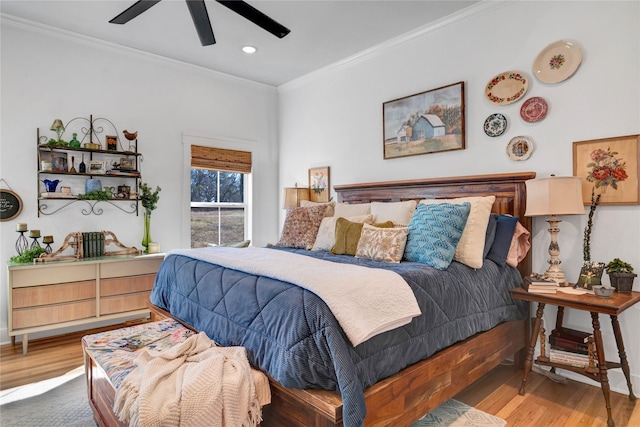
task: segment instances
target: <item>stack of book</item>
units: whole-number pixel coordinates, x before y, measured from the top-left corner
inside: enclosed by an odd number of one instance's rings
[[[105,240],[103,232],[82,232],[83,240],[83,258],[103,257],[104,253]]]
[[[550,349],[550,353],[549,358],[551,362],[561,363],[573,366],[585,368],[589,366],[589,339],[593,334],[568,328],[561,328],[559,329],[554,329],[549,337]],[[592,355],[595,363],[595,350]]]
[[[524,278],[522,285],[523,288],[532,293],[557,293],[558,283],[550,279],[541,278],[539,277],[529,276]]]

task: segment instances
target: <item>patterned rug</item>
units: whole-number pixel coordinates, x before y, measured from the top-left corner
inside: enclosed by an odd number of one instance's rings
[[[454,399],[449,399],[434,410],[414,423],[411,427],[432,427],[436,426],[441,427],[504,427],[507,422],[497,417],[476,409]]]
[[[62,377],[1,392],[0,397],[0,426],[5,427],[96,427],[88,402],[83,368],[79,368]],[[478,410],[454,399],[449,399],[433,411],[414,423],[411,427],[505,427],[506,421]],[[41,394],[30,397],[35,391]]]

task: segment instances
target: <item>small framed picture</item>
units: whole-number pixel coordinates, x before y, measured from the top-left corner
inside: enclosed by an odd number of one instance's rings
[[[55,172],[68,172],[68,164],[67,157],[62,155],[58,155],[60,156],[52,156],[51,160],[52,168],[51,170]]]
[[[329,202],[330,198],[330,175],[329,177],[330,169],[328,166],[309,169],[309,183],[311,191],[310,192],[310,200],[314,202]]]
[[[122,185],[117,187],[117,192],[116,197],[122,199],[129,199],[131,191],[130,186],[124,185]]]
[[[100,161],[90,160],[88,164],[87,171],[90,174],[105,174],[106,172],[106,162],[104,161]]]
[[[110,135],[106,135],[105,137],[106,141],[106,145],[108,150],[117,150],[118,148],[118,143],[117,136]]]
[[[134,170],[136,169],[135,160],[136,159],[130,158],[121,158],[120,161],[120,169],[123,170]]]

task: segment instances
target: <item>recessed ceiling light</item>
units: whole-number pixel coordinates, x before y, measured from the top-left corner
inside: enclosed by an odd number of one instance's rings
[[[256,52],[257,50],[257,48],[253,46],[248,45],[242,47],[242,51],[248,54],[252,54]]]

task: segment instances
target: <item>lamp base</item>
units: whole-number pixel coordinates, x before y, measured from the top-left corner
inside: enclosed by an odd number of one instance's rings
[[[557,240],[557,236],[560,230],[558,223],[563,222],[554,215],[545,221],[549,223],[549,231],[551,240],[549,248],[549,253],[550,257],[548,261],[549,267],[545,274],[549,278],[557,282],[559,286],[569,286],[566,280],[566,276],[560,267],[561,261],[559,258],[560,250]]]

